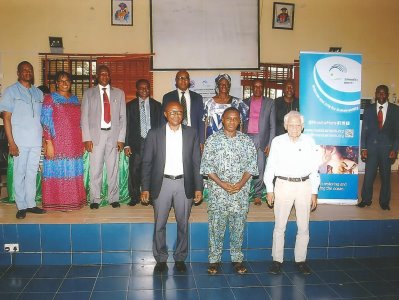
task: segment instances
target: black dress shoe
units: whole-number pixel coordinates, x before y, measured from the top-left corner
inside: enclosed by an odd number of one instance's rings
[[[311,273],[310,269],[306,263],[307,262],[300,262],[296,263],[296,264],[298,271],[304,275],[310,275]]]
[[[380,207],[384,210],[390,210],[390,206],[387,204],[380,204]]]
[[[99,204],[97,203],[91,203],[90,205],[90,209],[98,209],[99,208]]]
[[[121,206],[120,205],[119,202],[112,202],[111,205],[113,208],[117,208]]]
[[[154,268],[154,271],[157,272],[161,273],[168,269],[167,264],[166,262],[157,262]]]
[[[16,214],[16,218],[19,219],[24,219],[26,216],[26,209],[21,209],[23,210],[18,210]]]
[[[43,209],[36,206],[37,207],[28,208],[27,207],[26,212],[37,214],[43,214],[47,212]]]
[[[176,261],[175,263],[175,267],[177,271],[182,272],[186,272],[187,270],[187,269],[186,265],[184,261]]]
[[[139,202],[135,200],[132,199],[128,204],[130,206],[134,206],[138,204]]]
[[[281,263],[277,261],[273,261],[270,267],[269,271],[271,274],[278,275],[281,273],[281,269],[282,263]]]
[[[371,204],[371,202],[368,202],[362,201],[356,205],[361,208],[362,208],[366,206],[370,206]]]

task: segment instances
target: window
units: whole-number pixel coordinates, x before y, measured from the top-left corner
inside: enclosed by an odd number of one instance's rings
[[[299,62],[297,61],[293,64],[278,64],[260,63],[260,71],[248,72],[241,72],[241,84],[243,88],[243,99],[250,97],[252,94],[252,81],[259,78],[265,80],[265,96],[270,98],[275,99],[283,95],[282,88],[284,81],[288,79],[294,79],[296,83],[296,95],[299,96]]]
[[[152,91],[153,75],[150,71],[150,55],[145,54],[141,55],[99,55],[93,54],[89,55],[69,54],[71,55],[61,54],[40,54],[42,63],[42,83],[48,86],[52,92],[56,90],[55,77],[56,73],[62,70],[71,73],[73,81],[71,88],[73,94],[77,96],[81,102],[84,91],[95,84],[96,72],[96,68],[98,64],[105,64],[110,68],[111,74],[111,81],[113,86],[124,90],[127,101],[136,98],[136,93],[135,82],[139,79],[146,79],[150,81],[151,85],[151,95]]]

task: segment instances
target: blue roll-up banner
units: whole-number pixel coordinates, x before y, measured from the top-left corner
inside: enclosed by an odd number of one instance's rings
[[[358,165],[359,153],[360,123],[361,75],[362,56],[358,54],[330,53],[300,52],[300,110],[305,119],[305,133],[310,134],[315,140],[320,149],[320,169],[321,183],[319,191],[319,203],[344,204],[356,204],[358,196]]]

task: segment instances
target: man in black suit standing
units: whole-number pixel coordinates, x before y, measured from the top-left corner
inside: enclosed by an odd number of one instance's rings
[[[185,70],[181,70],[177,72],[175,79],[177,89],[173,91],[169,92],[163,96],[162,109],[163,112],[168,103],[173,101],[180,102],[183,107],[183,120],[181,124],[193,127],[197,132],[198,136],[200,140],[201,150],[203,147],[205,137],[203,116],[204,112],[203,99],[201,95],[189,90],[190,84],[190,77],[189,73]],[[165,119],[162,117],[163,121]]]
[[[126,145],[124,150],[125,155],[129,157],[129,191],[131,199],[127,205],[134,206],[140,202],[141,169],[144,150],[144,141],[149,130],[158,128],[160,126],[161,110],[161,104],[157,101],[149,97],[150,93],[150,82],[145,79],[141,79],[136,82],[137,98],[127,103],[126,108],[127,120]]]
[[[167,269],[168,250],[166,244],[166,226],[170,210],[173,205],[177,224],[177,237],[176,248],[174,253],[175,267],[180,272],[186,272],[185,260],[188,253],[188,222],[193,201],[198,204],[202,198],[202,177],[200,173],[200,153],[199,140],[196,130],[186,125],[182,125],[183,117],[183,106],[176,101],[172,101],[166,105],[164,113],[168,123],[156,129],[150,130],[146,139],[142,167],[142,188],[141,199],[142,203],[148,203],[151,196],[153,200],[155,224],[153,243],[153,253],[157,263],[153,271],[162,272]]]
[[[390,182],[391,164],[396,160],[399,144],[398,119],[399,115],[397,106],[388,102],[389,90],[386,85],[379,85],[376,89],[375,95],[376,103],[368,106],[364,111],[361,135],[361,159],[366,162],[365,171],[365,175],[361,193],[362,201],[356,206],[361,207],[370,206],[372,201],[373,193],[373,185],[378,169],[381,177],[381,186],[379,198],[380,207],[384,210],[390,210],[390,205],[389,207],[391,192]]]

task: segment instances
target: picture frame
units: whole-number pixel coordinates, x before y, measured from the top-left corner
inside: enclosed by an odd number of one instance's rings
[[[133,0],[111,0],[111,25],[116,26],[133,26]]]
[[[273,4],[273,11],[272,28],[275,29],[293,30],[294,24],[294,18],[295,4],[291,3],[275,2]]]

